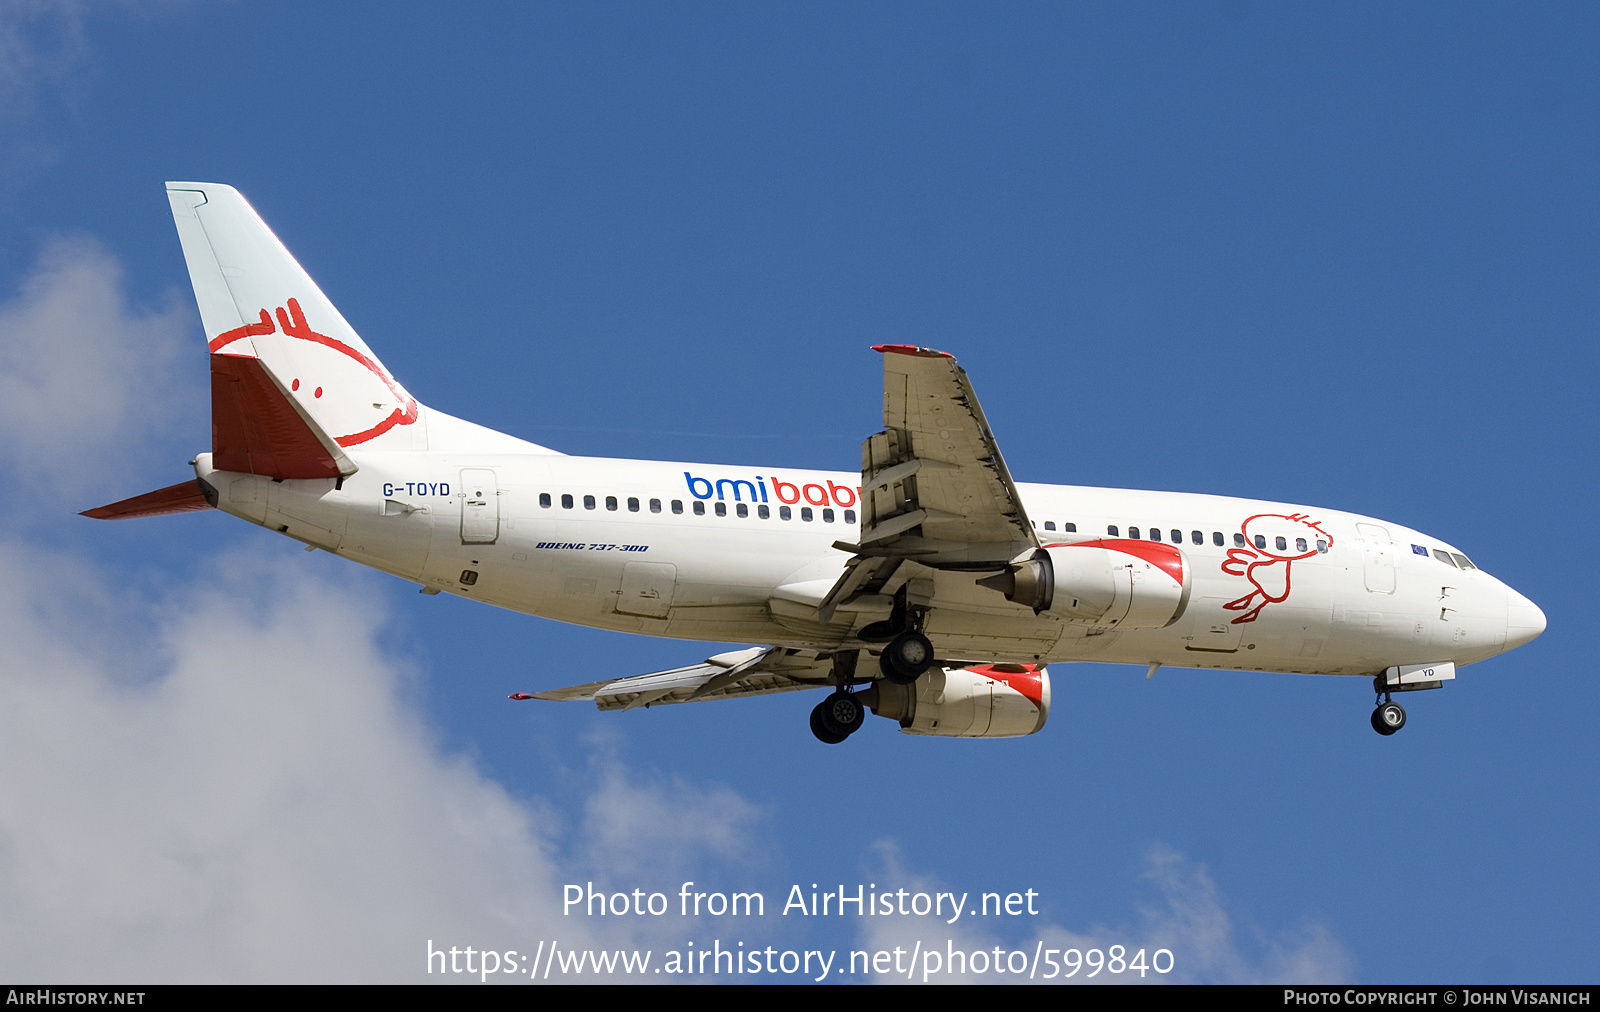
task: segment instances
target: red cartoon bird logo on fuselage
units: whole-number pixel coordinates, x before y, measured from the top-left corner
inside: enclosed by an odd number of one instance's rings
[[[1291,572],[1293,563],[1319,554],[1332,546],[1333,539],[1305,514],[1260,514],[1247,518],[1241,525],[1240,534],[1246,547],[1231,547],[1221,568],[1226,574],[1245,577],[1254,588],[1248,593],[1223,605],[1224,609],[1246,612],[1232,620],[1232,624],[1253,623],[1267,604],[1280,603],[1287,599],[1291,590]]]

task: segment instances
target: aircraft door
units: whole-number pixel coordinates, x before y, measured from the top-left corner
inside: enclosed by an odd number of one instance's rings
[[[1395,574],[1394,549],[1388,530],[1378,525],[1358,523],[1357,528],[1362,548],[1365,585],[1369,592],[1391,594],[1395,591]]]
[[[672,564],[630,562],[624,566],[616,612],[658,618],[667,618],[675,588],[676,566]]]
[[[492,544],[497,541],[499,530],[499,493],[495,471],[487,469],[464,469],[460,472],[461,482],[461,543],[466,544]]]

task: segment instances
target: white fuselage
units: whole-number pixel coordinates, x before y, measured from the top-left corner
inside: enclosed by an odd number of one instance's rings
[[[858,474],[577,457],[518,450],[509,438],[506,452],[466,454],[394,451],[350,454],[360,469],[337,488],[334,479],[287,480],[212,470],[208,453],[195,466],[227,512],[423,586],[531,614],[594,627],[686,639],[828,649],[851,643],[861,626],[887,616],[879,602],[820,621],[817,608],[852,554],[833,545],[857,541]],[[1545,626],[1542,612],[1481,569],[1463,568],[1454,547],[1397,524],[1332,510],[1200,494],[1018,484],[1023,504],[1042,545],[1109,536],[1179,542],[1194,579],[1180,615],[1164,629],[1102,630],[1034,612],[974,583],[980,573],[938,572],[938,600],[962,600],[961,609],[931,609],[925,630],[942,658],[978,661],[1099,661],[1367,676],[1393,665],[1478,661],[1530,640]]]

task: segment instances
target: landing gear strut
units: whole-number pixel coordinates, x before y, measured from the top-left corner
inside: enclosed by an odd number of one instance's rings
[[[869,624],[860,631],[860,639],[869,642],[882,642],[886,644],[880,656],[880,668],[884,677],[895,684],[909,685],[934,665],[935,657],[932,644],[922,631],[926,616],[925,608],[909,604],[907,586],[902,586],[894,596],[894,606],[889,620]]]
[[[826,699],[811,711],[810,726],[813,733],[819,740],[827,744],[839,744],[862,726],[865,716],[865,707],[860,698],[848,690],[852,683],[859,652],[852,650],[834,654],[832,678],[836,688]]]

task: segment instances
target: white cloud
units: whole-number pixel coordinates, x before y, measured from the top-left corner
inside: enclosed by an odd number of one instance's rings
[[[709,861],[725,873],[730,866],[748,866],[757,849],[752,839],[764,820],[762,811],[729,788],[702,789],[677,779],[657,783],[635,782],[621,764],[609,759],[601,764],[600,787],[586,800],[584,826],[584,861],[618,883],[645,877],[662,882],[677,881]]]
[[[1324,926],[1314,924],[1270,935],[1256,932],[1243,944],[1217,888],[1204,867],[1165,847],[1155,847],[1148,852],[1144,878],[1155,886],[1160,902],[1139,912],[1137,923],[1072,930],[1051,922],[1040,925],[1024,940],[996,938],[966,916],[952,925],[935,918],[866,918],[858,948],[871,952],[902,950],[901,971],[877,975],[880,983],[1051,983],[1074,982],[1111,983],[1334,983],[1352,978],[1355,960]],[[1147,963],[1160,948],[1173,953],[1170,973],[1101,970],[1090,978],[1093,965],[1087,962],[1069,979],[1065,951],[1076,948],[1084,960],[1091,949],[1099,949],[1101,963],[1112,946],[1123,945],[1127,961],[1143,948]],[[879,879],[889,888],[934,894],[949,890],[935,879],[908,871],[896,844],[886,840],[877,847],[884,867]],[[1022,974],[996,972],[994,966],[1002,959],[1027,968]],[[1046,953],[1052,949],[1061,963],[1053,978]],[[967,954],[959,963],[948,958],[951,951]],[[971,959],[972,953],[981,953],[981,963]],[[969,897],[969,911],[977,901]]]
[[[193,314],[174,295],[163,310],[148,312],[132,308],[123,294],[121,266],[92,240],[52,241],[16,297],[0,305],[0,433],[0,460],[28,485],[68,494],[83,492],[92,482],[99,491],[128,479],[152,441],[185,412],[204,410],[205,391],[184,386],[198,371],[173,368]],[[197,363],[201,357],[198,343],[191,350]]]
[[[48,981],[426,981],[426,944],[533,953],[541,941],[558,940],[564,948],[677,945],[696,922],[679,919],[562,917],[562,886],[594,877],[597,887],[632,887],[629,875],[674,868],[693,878],[713,864],[750,865],[756,809],[728,789],[641,779],[612,758],[604,761],[574,831],[552,804],[516,799],[463,758],[442,754],[419,717],[401,701],[410,670],[375,646],[382,615],[358,593],[248,554],[226,558],[213,576],[165,601],[129,601],[104,589],[116,579],[56,553],[0,543],[0,833],[0,976]]]
[[[17,980],[395,980],[421,976],[426,941],[517,950],[549,933],[559,876],[528,810],[463,760],[440,755],[415,717],[397,702],[395,664],[372,645],[378,615],[331,587],[244,557],[228,560],[233,578],[167,604],[153,642],[124,627],[85,636],[86,617],[59,603],[94,577],[34,551],[0,547],[0,638],[9,646],[0,668],[0,932],[0,973]],[[146,680],[122,678],[112,658],[154,651],[159,675]],[[583,924],[559,924],[564,942],[585,942]]]

